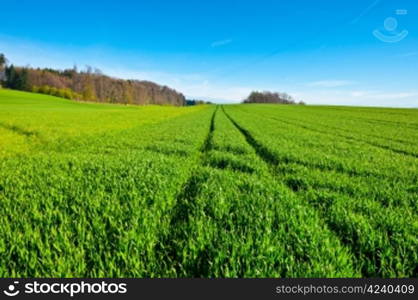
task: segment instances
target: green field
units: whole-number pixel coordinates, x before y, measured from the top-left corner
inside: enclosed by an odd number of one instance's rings
[[[407,277],[418,276],[418,109],[277,105],[211,105],[188,107],[150,106],[145,107],[80,103],[44,95],[5,90],[0,90],[0,277]]]

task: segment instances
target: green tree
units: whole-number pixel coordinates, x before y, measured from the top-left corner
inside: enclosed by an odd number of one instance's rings
[[[0,53],[0,72],[3,72],[6,65],[7,60],[4,54]],[[0,76],[0,80],[2,79]]]
[[[50,95],[54,96],[58,96],[58,89],[54,87],[51,87],[49,93]]]
[[[0,53],[0,88],[2,84],[2,83],[5,79],[5,69],[6,63],[7,61],[5,56],[3,55],[5,54]]]
[[[92,82],[87,82],[84,87],[83,94],[82,92],[83,98],[83,100],[94,101],[96,101],[96,95]]]
[[[0,67],[4,67],[4,64],[5,66],[7,60],[6,59],[5,55],[2,53],[0,53]]]
[[[12,64],[10,67],[6,67],[5,73],[6,79],[5,83],[6,87],[13,89],[15,88],[17,79],[17,75],[16,70]]]
[[[129,82],[130,81],[124,81],[123,84],[123,100],[125,104],[133,104],[134,99],[132,93],[132,88]]]
[[[5,73],[6,77],[6,87],[11,88],[9,89],[25,90],[29,90],[28,79],[28,72],[25,68],[19,69],[15,68],[12,64],[10,67],[6,67]]]
[[[44,85],[39,88],[39,93],[45,94],[49,94],[50,92],[50,87],[46,85]]]

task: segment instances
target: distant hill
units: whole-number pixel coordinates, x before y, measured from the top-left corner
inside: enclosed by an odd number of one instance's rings
[[[123,80],[105,75],[98,69],[93,70],[89,67],[83,71],[78,71],[77,68],[62,70],[33,68],[29,67],[16,67],[12,65],[6,65],[6,59],[2,65],[0,60],[1,85],[8,88],[13,89],[47,94],[70,99],[108,103],[132,104],[141,105],[150,104],[182,106],[186,104],[185,96],[173,89],[149,81],[133,80]]]

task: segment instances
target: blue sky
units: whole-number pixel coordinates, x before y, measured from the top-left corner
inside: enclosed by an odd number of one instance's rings
[[[17,1],[1,1],[2,13],[0,32],[0,49],[14,64],[60,68],[70,68],[76,63],[80,69],[87,65],[99,68],[107,74],[117,77],[150,80],[173,87],[190,97],[231,103],[240,101],[252,90],[266,90],[285,91],[310,104],[329,104],[418,107],[418,0],[353,0],[349,1],[325,0],[310,1],[306,0],[210,1],[66,1],[21,0]]]

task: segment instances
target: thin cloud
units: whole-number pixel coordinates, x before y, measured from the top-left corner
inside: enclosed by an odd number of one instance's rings
[[[224,46],[231,43],[232,41],[232,39],[223,39],[225,40],[220,40],[212,42],[211,45],[212,48],[223,46]]]
[[[311,87],[315,87],[330,88],[346,86],[354,84],[354,82],[353,81],[345,80],[324,80],[320,81],[317,81],[308,83],[307,86]]]
[[[361,18],[374,8],[375,6],[379,4],[380,0],[376,0],[364,10],[362,11],[360,15],[357,16],[357,17],[350,21],[350,24],[354,24],[358,22]]]

